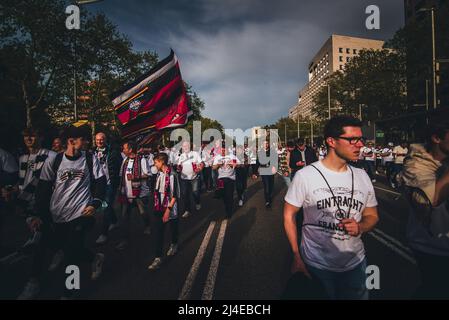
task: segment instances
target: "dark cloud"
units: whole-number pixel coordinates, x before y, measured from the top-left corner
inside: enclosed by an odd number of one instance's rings
[[[306,83],[308,62],[332,33],[387,40],[404,24],[403,0],[366,1],[362,0],[313,1],[287,0],[270,1],[244,0],[208,0],[136,1],[105,0],[101,3],[90,6],[91,10],[102,10],[118,25],[121,31],[129,36],[137,50],[156,50],[162,58],[172,46],[180,58],[183,76],[206,102],[205,115],[218,120],[226,127],[246,129],[251,126],[270,123],[282,116],[286,116],[290,107],[296,103],[298,90]],[[377,5],[380,9],[380,30],[367,30],[365,26],[365,8],[369,5]]]

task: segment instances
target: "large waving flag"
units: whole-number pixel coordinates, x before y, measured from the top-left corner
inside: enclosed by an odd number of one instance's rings
[[[179,127],[185,125],[189,117],[192,113],[189,109],[186,91],[182,78],[177,57],[172,49],[170,55],[159,63],[147,73],[128,85],[111,95],[112,101],[117,116],[122,125],[122,135],[124,139],[132,139],[162,129]]]

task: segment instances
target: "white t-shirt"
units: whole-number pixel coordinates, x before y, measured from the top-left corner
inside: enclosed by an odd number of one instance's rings
[[[193,165],[194,164],[198,165],[199,166],[202,161],[199,153],[195,151],[191,151],[188,153],[182,153],[179,157],[177,163],[178,165],[182,165],[181,178],[181,179],[188,180],[192,180],[196,178],[198,174],[194,172]]]
[[[383,159],[384,162],[390,162],[394,160],[393,154],[392,153],[392,149],[390,148],[385,148],[381,150],[381,153],[384,154],[389,153],[389,155],[388,156],[384,156]]]
[[[216,165],[220,163],[224,163],[224,165],[219,168],[218,171],[218,177],[219,179],[224,178],[231,178],[229,179],[235,180],[236,178],[236,174],[235,170],[231,165],[234,160],[237,164],[241,164],[237,157],[231,154],[228,155],[224,156],[218,155],[215,157],[213,165]]]
[[[376,159],[376,151],[374,147],[370,148],[371,147],[363,147],[361,150],[362,153],[369,154],[368,156],[364,156],[364,159],[367,161],[375,161]]]
[[[126,194],[127,198],[131,199],[135,198],[132,193],[132,181],[128,179],[128,174],[132,174],[133,166],[135,159],[129,159],[125,174],[125,185],[121,187],[125,190],[121,189],[122,194]],[[145,175],[150,176],[152,175],[148,160],[145,157],[141,157],[141,175]],[[150,192],[149,188],[145,180],[141,180],[140,193],[139,198],[141,198],[149,196]],[[126,161],[126,158],[122,164],[120,172],[120,177],[123,171],[123,167]]]
[[[42,169],[40,180],[53,181],[56,174],[56,180],[54,186],[54,190],[50,202],[50,210],[55,223],[63,223],[71,221],[81,216],[83,211],[89,203],[93,200],[90,188],[91,187],[89,171],[86,161],[85,151],[83,151],[81,156],[75,160],[69,160],[64,154],[57,173],[53,171],[54,157],[52,161],[46,161]],[[93,170],[94,180],[98,179],[105,175],[99,161],[96,157],[93,157]]]
[[[201,152],[201,157],[205,167],[209,167],[213,165],[213,162],[214,158],[211,154],[211,150],[209,149],[203,149]]]
[[[46,150],[42,149],[37,153],[33,154],[26,154],[19,157],[19,163],[26,163],[27,165],[27,170],[26,170],[23,184],[19,186],[19,190],[21,191],[27,187],[33,179],[35,174],[34,172],[37,171],[37,167],[36,160],[37,156],[41,155]],[[48,154],[48,155],[45,161],[42,165],[42,169],[44,164],[48,161],[53,162],[55,157],[56,157],[57,153],[47,150]],[[36,178],[39,179],[39,177]]]
[[[0,148],[0,172],[2,172],[13,173],[18,171],[18,167],[16,161],[15,161],[13,156],[4,150]]]
[[[407,154],[408,152],[408,148],[403,148],[400,146],[396,146],[393,150],[393,152],[394,154]],[[398,156],[396,155],[395,158],[394,162],[397,164],[403,164],[405,156]]]
[[[365,258],[364,246],[360,236],[356,237],[350,236],[338,227],[342,218],[349,210],[352,185],[351,171],[348,167],[347,172],[335,172],[327,168],[319,161],[312,164],[321,171],[327,180],[337,200],[335,201],[324,179],[316,169],[310,165],[297,172],[285,196],[285,201],[294,206],[304,208],[304,225],[301,244],[301,253],[305,263],[319,269],[340,272],[351,270]],[[351,167],[354,173],[354,189],[352,205],[349,216],[359,222],[362,218],[362,213],[366,207],[376,207],[377,203],[373,186],[366,172],[362,169]],[[337,201],[344,214],[342,215],[337,206]]]

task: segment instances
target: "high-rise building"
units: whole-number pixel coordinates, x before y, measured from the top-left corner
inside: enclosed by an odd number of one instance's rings
[[[314,104],[314,98],[321,88],[326,85],[328,77],[338,70],[344,72],[345,65],[353,57],[358,55],[359,51],[363,49],[370,49],[381,50],[385,41],[346,36],[333,34],[324,44],[321,48],[315,55],[309,64],[308,69],[308,82],[299,92],[297,105],[293,106],[289,111],[289,117],[295,121],[299,115],[302,117],[313,117],[312,111]]]

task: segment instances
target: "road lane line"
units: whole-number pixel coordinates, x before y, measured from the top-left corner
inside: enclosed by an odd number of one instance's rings
[[[398,246],[399,247],[410,254],[413,254],[412,250],[408,247],[401,243],[400,241],[393,237],[385,233],[379,229],[377,228],[373,229],[373,231],[377,233]]]
[[[222,250],[224,239],[225,234],[228,220],[226,218],[222,223],[220,229],[219,235],[216,244],[212,260],[204,289],[203,288],[202,300],[212,300],[215,287],[215,283]]]
[[[394,191],[393,191],[383,188],[376,186],[373,187],[376,189],[382,190],[386,192],[388,192],[399,196],[402,194]]]
[[[203,259],[212,234],[216,223],[215,221],[212,221],[209,226],[200,247],[194,261],[189,273],[186,279],[180,295],[178,300],[184,300],[189,299],[193,285],[195,281],[200,266]]]
[[[370,235],[383,244],[408,261],[413,264],[416,265],[416,260],[408,254],[397,247],[391,243],[384,239],[378,235],[372,232],[368,232],[369,236]]]

